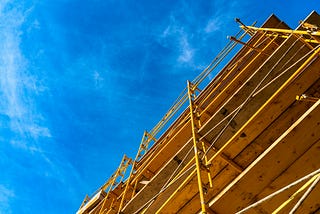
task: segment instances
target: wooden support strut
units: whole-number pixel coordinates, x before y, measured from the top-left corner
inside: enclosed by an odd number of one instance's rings
[[[243,23],[242,22],[239,18],[235,18],[235,20],[239,25],[240,23],[241,28],[245,30],[250,36],[253,36],[255,32],[249,28]]]
[[[243,168],[231,159],[225,154],[222,152],[220,155],[220,156],[223,160],[237,171],[240,173],[243,171]],[[206,143],[209,147],[210,145],[212,150],[215,153],[219,151],[213,146],[212,147],[211,144],[204,138],[201,140]],[[210,162],[206,163],[209,164],[210,164]]]
[[[81,209],[90,199],[88,195],[86,195],[79,209]]]
[[[290,34],[308,35],[316,36],[320,36],[320,31],[315,31],[311,32],[306,30],[290,30],[286,29],[270,28],[262,28],[250,26],[246,26],[246,28],[255,31],[263,31],[279,33]],[[240,27],[244,29],[244,27],[242,26]]]
[[[306,24],[309,26],[311,24],[307,23],[301,23],[303,24],[301,25],[305,30],[290,30],[286,29],[270,28],[260,28],[252,26],[247,26],[240,22],[241,24],[241,28],[247,31],[255,31],[272,32],[272,34],[265,34],[268,36],[274,36],[274,33],[278,35],[283,38],[288,38],[290,34],[291,35],[296,35],[294,36],[301,35],[309,36],[312,38],[310,39],[301,37],[300,40],[304,42],[305,43],[314,43],[318,44],[320,43],[320,39],[318,37],[320,36],[320,32],[319,28],[314,28],[310,30],[308,27],[305,27]]]
[[[296,96],[296,100],[299,101],[306,101],[313,102],[317,102],[320,98],[312,97],[309,96],[305,94],[303,94],[299,96],[299,95]]]
[[[144,150],[146,133],[144,132],[142,137],[138,152],[137,153],[134,161],[133,161],[131,170],[128,178],[126,182],[125,188],[122,195],[118,209],[118,213],[120,213],[122,208],[123,207],[126,200],[126,197],[129,190],[130,183],[132,179],[134,172],[135,168],[134,170],[137,161],[141,156],[141,152]]]
[[[99,212],[99,214],[105,213],[105,212],[107,209],[107,202],[109,194],[110,194],[114,187],[117,183],[117,178],[120,177],[120,182],[122,181],[125,175],[126,170],[131,163],[132,165],[132,160],[125,155],[124,155],[122,160],[116,172],[114,173],[109,181],[101,187],[101,190],[105,190],[108,189],[107,194],[103,200],[101,208]],[[113,200],[111,204],[110,206],[112,206],[113,202]]]
[[[157,140],[157,139],[149,133],[146,131],[145,132],[145,133],[148,138],[149,139],[153,140],[155,143]]]
[[[249,48],[258,52],[267,56],[269,56],[271,55],[264,52],[260,49],[246,43],[240,40],[239,40],[232,36],[227,37],[231,40],[243,45],[249,47]]]

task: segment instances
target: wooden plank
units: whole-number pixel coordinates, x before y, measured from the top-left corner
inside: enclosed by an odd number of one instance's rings
[[[189,207],[188,205],[185,206],[189,208],[186,209],[190,209],[190,205]],[[218,121],[223,118],[219,118],[219,119],[216,120]],[[193,203],[191,202],[187,203],[189,204]],[[193,206],[191,206],[191,207],[195,207]],[[196,200],[197,200],[197,199],[196,198]]]
[[[191,127],[190,122],[188,122],[180,129],[179,129],[175,135],[168,139],[168,142],[160,148],[143,168],[135,177],[138,178],[142,173],[148,169],[155,173],[175,154],[179,151],[179,150],[191,137]],[[132,180],[133,184],[134,180]]]
[[[103,198],[107,195],[106,194],[102,189],[101,191],[97,192],[83,207],[77,211],[77,214],[87,213],[93,209],[97,204],[99,204],[100,201],[104,199]]]
[[[197,180],[195,173],[191,181],[186,184],[183,189],[179,190],[165,207],[160,211],[163,213],[176,213],[178,212],[183,213],[190,209],[191,210],[196,210],[200,208],[200,203],[197,203],[199,200]],[[226,162],[220,157],[215,160],[210,168],[210,172],[213,179],[213,188],[210,188],[207,177],[207,172],[204,170],[202,170],[201,176],[203,179],[204,186],[207,188],[205,196],[207,203],[211,197],[216,194],[226,185],[234,178],[240,173],[234,168],[230,166],[227,166]],[[222,175],[218,173],[222,170],[226,173]],[[154,213],[155,209],[151,210],[147,213]],[[157,200],[156,203],[160,203]]]
[[[161,212],[167,213],[172,211],[173,213],[178,211],[180,208],[184,206],[186,201],[188,201],[192,198],[198,193],[198,188],[196,180],[196,175],[194,172],[192,179],[195,179],[194,182],[189,181],[185,184],[183,184],[183,188],[177,192],[167,205],[164,208]],[[160,207],[167,199],[170,195],[171,197],[173,193],[177,188],[177,186],[174,187],[176,188],[171,188],[167,190],[160,194],[160,195],[148,210],[149,211],[145,213],[155,213]],[[214,165],[216,166],[211,168],[211,175],[214,177],[220,170],[226,166],[226,162],[221,159],[215,161],[221,165]],[[206,171],[202,171],[202,176],[204,179],[205,184],[208,185],[207,175]],[[178,185],[182,184],[182,180],[178,179],[180,180],[173,185],[179,184]],[[235,172],[233,168],[229,171],[231,172]],[[221,186],[215,184],[215,187]],[[191,173],[187,174],[188,175]],[[200,208],[200,203],[199,206]]]
[[[303,154],[291,165],[273,181],[266,187],[256,196],[256,200],[263,198],[295,181],[304,176],[320,168],[320,159],[316,157],[320,157],[320,141],[317,142]],[[289,189],[276,197],[269,200],[257,209],[256,208],[257,212],[266,213],[270,213],[274,210],[283,202],[289,198],[296,190],[302,186],[306,182],[302,182],[301,184]],[[319,188],[313,191],[297,212],[298,213],[312,213],[320,207],[319,196]],[[288,213],[293,206],[295,201],[296,201],[300,198],[298,196],[297,199],[288,205],[288,207],[283,210],[283,213]]]
[[[184,202],[180,203],[180,205],[183,204]],[[175,205],[175,204],[174,207],[180,207]],[[174,203],[171,203],[171,204],[174,204]],[[184,195],[185,196],[185,195]],[[183,200],[182,200],[183,201]],[[170,209],[171,210],[171,209]]]
[[[133,213],[148,202],[148,201],[158,193],[180,164],[179,169],[182,169],[190,159],[194,156],[193,152],[188,153],[192,146],[192,142],[185,144],[174,156],[170,156],[170,159],[162,169],[142,188],[140,192],[137,193],[126,206],[121,210],[125,213]],[[184,162],[182,160],[185,158]]]
[[[261,191],[266,186],[284,170],[290,166],[296,159],[313,145],[320,137],[320,132],[318,132],[320,125],[318,120],[320,113],[320,108],[317,108],[320,103],[320,101],[318,101],[297,121],[280,137],[257,159],[239,176],[231,183],[216,197],[210,202],[210,206],[214,211],[221,212],[232,213],[246,206],[254,200],[255,195]],[[228,207],[226,207],[226,202],[228,202]],[[282,155],[285,153],[291,155]]]
[[[230,139],[227,144],[222,151],[224,151],[226,155],[233,158],[241,151],[267,127],[289,106],[295,101],[295,97],[297,94],[301,94],[309,88],[313,84],[317,81],[320,76],[320,71],[318,68],[320,65],[320,60],[317,58],[312,58],[316,60],[303,72],[298,71],[292,76],[287,81],[273,96],[257,111],[251,119],[247,121],[245,125]]]
[[[199,96],[199,101],[196,101],[196,103],[201,103],[202,108],[206,108],[208,106],[208,102],[211,102],[217,94],[221,92],[225,86],[229,84],[234,78],[234,76],[238,74],[241,69],[241,66],[231,72],[231,68],[236,64],[240,62],[245,67],[245,61],[249,62],[259,53],[253,52],[249,54],[250,50],[247,46],[243,46],[235,56],[230,60],[213,81],[211,81],[207,87],[203,90]],[[278,27],[284,29],[289,29],[289,27],[283,22],[274,15],[272,14],[262,25],[262,27]],[[254,46],[259,39],[262,38],[262,34],[256,34],[247,41],[248,45]],[[274,42],[278,47],[283,41],[283,39],[278,39]],[[219,81],[219,87],[216,87],[217,78]],[[262,48],[261,44],[258,48]]]
[[[256,56],[247,63],[246,63],[244,68],[241,67],[236,70],[236,74],[228,84],[224,85],[221,86],[221,90],[218,90],[214,97],[210,99],[210,103],[208,103],[206,108],[204,108],[204,111],[207,111],[213,114],[218,111],[219,112],[223,103],[230,98],[247,79],[252,73],[252,71],[257,69],[261,64],[267,60],[268,56],[261,54],[257,54]],[[267,50],[271,50],[277,47],[277,46],[271,43]]]
[[[194,164],[190,171],[190,174],[186,173],[187,174],[182,174],[182,176],[180,177],[174,182],[160,194],[147,210],[145,213],[151,213],[149,214],[157,213],[157,212],[161,213],[161,211],[159,210],[161,206],[163,206],[174,193],[178,191],[178,192],[184,189],[184,188],[190,181],[191,180],[186,178],[191,174],[195,175],[195,166]]]
[[[241,77],[247,81],[246,84],[240,83],[236,85],[237,92],[227,100],[223,107],[218,110],[219,114],[214,114],[209,123],[200,130],[202,134],[206,133],[209,129],[219,122],[227,115],[232,112],[245,101],[253,90],[265,76],[279,59],[293,43],[296,39],[291,38],[278,48],[270,58],[261,65],[259,69],[255,71],[254,75]],[[287,73],[279,78],[264,91],[258,95],[250,99],[246,105],[242,107],[242,109],[238,116],[235,117],[225,132],[220,138],[222,138],[215,144],[219,148],[238,131],[238,130],[271,96],[288,78],[302,63],[302,61],[290,69]],[[267,83],[283,71],[282,66],[286,62],[290,61],[292,56],[296,54],[297,50],[302,46],[300,42],[291,49],[273,70],[270,74],[264,81],[263,85]],[[229,120],[227,120],[214,130],[212,130],[207,138],[210,141],[216,138],[217,134],[222,130]],[[298,56],[301,57],[308,51],[308,48],[303,48]],[[247,72],[253,72],[251,69]]]
[[[227,165],[222,169],[223,173],[220,173],[216,175],[213,179],[213,186],[212,188],[208,187],[205,195],[206,201],[206,203],[209,203],[210,199],[215,196],[235,178],[239,175],[239,172],[234,169],[234,168],[228,165]],[[200,212],[200,202],[198,194],[195,194],[188,202],[184,204],[181,209],[179,209],[177,213],[182,213],[180,214],[189,213],[196,213]],[[212,168],[216,168],[214,164]],[[220,164],[223,161],[221,160]]]
[[[161,162],[162,164],[167,157],[168,157],[168,153],[167,152],[163,152],[163,149],[156,153],[154,153],[156,157],[159,153],[159,157],[156,158],[157,162],[155,163],[157,164],[153,163],[153,160],[155,160],[155,158],[151,159],[151,161],[148,161],[148,165],[147,166],[143,166],[145,170],[147,167],[150,170],[154,172],[161,167]],[[266,23],[276,22],[280,22],[279,21],[276,17],[272,16]],[[138,176],[144,173],[144,171],[143,171],[139,173],[138,172]],[[161,160],[161,155],[164,154],[165,154],[165,158],[164,156]],[[173,150],[172,148],[165,151],[167,151],[169,150],[169,152]],[[205,120],[208,118],[201,118],[202,120],[206,119]],[[166,146],[163,146],[163,148],[166,147]],[[165,144],[167,145],[169,143]],[[253,39],[252,41],[254,41]],[[134,182],[133,180],[132,182]],[[154,164],[151,164],[152,163]]]
[[[246,167],[264,151],[268,147],[287,129],[308,109],[312,106],[313,102],[302,102],[296,101],[287,109],[273,122],[255,139],[238,155],[235,157],[234,161],[238,164],[244,168]],[[303,93],[312,96],[319,96],[320,90],[320,79],[306,91]]]

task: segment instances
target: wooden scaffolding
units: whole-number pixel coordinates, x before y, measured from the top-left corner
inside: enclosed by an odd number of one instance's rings
[[[227,45],[205,70],[193,81],[188,81],[185,89],[159,123],[149,132],[144,132],[135,160],[124,157],[119,167],[106,183],[91,197],[86,197],[77,213],[81,214],[122,213],[128,214],[137,213],[263,213],[320,213],[320,177],[320,17],[314,10],[294,31],[274,15],[270,16],[261,27],[247,26],[237,19],[241,30],[236,36],[232,37]],[[206,84],[207,76],[221,65],[225,65],[210,83]],[[224,63],[237,45],[241,47],[228,62]]]

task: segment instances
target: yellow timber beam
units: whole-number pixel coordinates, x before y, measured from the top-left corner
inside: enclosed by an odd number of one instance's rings
[[[278,213],[293,200],[294,200],[297,195],[303,191],[310,185],[314,183],[316,184],[319,180],[320,176],[320,173],[319,173],[315,175],[293,194],[290,197],[290,198],[280,205],[276,210],[272,212],[272,214],[276,214]]]
[[[122,182],[123,178],[124,180],[125,173],[129,165],[132,164],[132,159],[127,157],[128,156],[124,155],[122,160],[117,170],[113,175],[101,188],[101,190],[106,190],[108,189],[106,197],[103,200],[101,208],[99,212],[99,214],[104,214],[107,208],[107,204],[108,198],[110,193],[117,184]],[[118,180],[119,176],[121,178]],[[111,205],[113,204],[112,202]]]
[[[255,31],[262,31],[278,33],[291,34],[308,35],[316,36],[320,36],[320,31],[316,30],[318,31],[299,30],[290,30],[286,29],[270,28],[262,28],[250,26],[245,26],[249,29],[251,29]],[[242,27],[241,25],[240,27],[244,29],[243,25]]]
[[[127,179],[124,191],[122,195],[118,209],[118,212],[120,212],[125,203],[127,199],[127,194],[129,190],[130,182],[133,176],[134,170],[135,170],[136,160],[138,160],[141,156],[141,152],[146,150],[145,146],[146,148],[145,141],[146,134],[144,131],[141,141],[140,146],[134,161],[133,160],[132,166],[128,179]]]
[[[201,175],[201,163],[199,157],[199,153],[198,149],[199,145],[199,138],[197,132],[195,121],[194,108],[194,101],[193,103],[194,95],[195,95],[190,82],[189,81],[187,82],[188,86],[188,91],[189,105],[191,121],[192,133],[192,137],[194,149],[196,166],[197,177],[199,192],[201,208],[201,210],[203,214],[207,213],[206,209],[206,205],[204,197],[203,186]]]

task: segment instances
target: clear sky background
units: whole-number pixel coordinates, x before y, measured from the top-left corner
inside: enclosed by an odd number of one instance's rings
[[[92,194],[116,169],[124,153],[131,157],[135,156],[144,130],[150,130],[161,118],[185,86],[187,79],[191,80],[205,68],[227,42],[226,36],[235,34],[238,30],[238,25],[233,21],[237,16],[245,23],[249,24],[257,20],[259,25],[273,13],[286,22],[293,28],[313,10],[320,10],[320,5],[318,0],[303,1],[275,0],[250,1],[196,0],[163,0],[159,1],[133,0],[0,0],[0,208],[0,214],[20,213],[75,213],[86,194]]]

